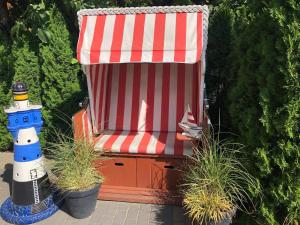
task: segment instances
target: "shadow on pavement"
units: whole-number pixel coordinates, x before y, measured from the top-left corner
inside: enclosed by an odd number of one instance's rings
[[[9,184],[9,188],[10,194],[11,196],[12,190],[12,184],[11,180],[12,182],[13,172],[13,164],[9,163],[5,165],[3,174],[0,175],[0,176],[2,179],[2,181]]]
[[[191,225],[191,223],[185,215],[184,216],[185,213],[183,208],[178,206],[160,205],[153,205],[153,206],[151,214],[151,220],[150,224],[168,225],[172,225],[176,224],[181,225]]]

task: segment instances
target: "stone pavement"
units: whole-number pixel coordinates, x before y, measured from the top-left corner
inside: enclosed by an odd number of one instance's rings
[[[96,210],[89,218],[79,220],[72,217],[63,211],[61,210],[51,217],[43,221],[35,224],[46,225],[190,225],[185,216],[182,208],[177,206],[170,206],[146,204],[106,201],[97,201]],[[0,205],[9,195],[9,186],[12,176],[12,154],[6,153],[0,153]],[[8,223],[4,222],[0,217],[0,225],[8,225]]]

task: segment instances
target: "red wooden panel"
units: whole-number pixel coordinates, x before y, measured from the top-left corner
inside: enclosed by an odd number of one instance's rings
[[[99,160],[96,162],[96,166],[100,172],[104,175],[105,181],[100,190],[98,198],[105,200],[152,203],[157,204],[181,204],[181,196],[179,192],[179,186],[181,179],[181,173],[182,165],[185,165],[186,158],[174,158],[151,156],[147,156],[138,154],[133,157],[128,155],[118,154],[110,154],[106,160]]]
[[[153,159],[149,158],[140,158],[138,159],[137,160],[137,187],[142,188],[151,188],[151,161],[153,161]]]
[[[74,138],[75,140],[79,140],[83,138],[84,138],[83,124],[82,117],[82,116],[85,111],[85,109],[83,109],[74,114],[74,116],[72,118],[73,128]]]
[[[158,159],[156,160],[152,160],[151,165],[151,187],[155,189],[172,190],[178,190],[178,185],[180,181],[180,173],[179,169],[181,169],[178,162],[181,161],[182,163],[182,160],[174,159]]]
[[[151,165],[151,188],[156,189],[162,189],[163,185],[163,181],[164,179],[163,174],[164,174],[162,165],[159,163],[152,162]]]
[[[181,205],[182,203],[182,196],[176,193],[168,191],[165,191],[157,189],[147,189],[132,187],[111,186],[107,185],[103,185],[100,187],[100,191],[97,199],[104,200],[118,201],[133,202],[147,203],[156,204]]]
[[[136,181],[136,159],[134,158],[117,157],[115,158],[105,159],[101,161],[101,166],[97,169],[105,176],[104,185],[123,186],[136,187],[137,182]]]
[[[181,174],[180,169],[182,169],[179,164],[178,161],[172,160],[170,158],[169,162],[167,162],[163,165],[164,167],[164,175],[163,173],[164,180],[162,189],[167,190],[173,190],[177,191],[179,188],[179,186],[181,178]]]

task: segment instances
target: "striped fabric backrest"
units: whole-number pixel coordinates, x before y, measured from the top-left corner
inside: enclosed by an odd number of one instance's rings
[[[199,79],[200,64],[160,63],[155,64],[149,63],[130,63],[128,64],[106,64],[92,65],[87,67],[87,76],[89,88],[89,93],[92,115],[93,126],[94,132],[99,133],[102,129],[110,130],[149,131],[180,131],[178,124],[181,120],[188,105],[189,105],[197,122],[201,120],[201,96],[199,96],[203,80]]]

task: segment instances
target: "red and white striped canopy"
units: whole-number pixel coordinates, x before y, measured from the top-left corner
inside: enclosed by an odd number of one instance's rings
[[[77,57],[80,63],[84,65],[111,63],[152,62],[157,63],[161,62],[166,63],[170,63],[174,62],[181,63],[195,63],[199,61],[204,53],[206,47],[207,37],[208,11],[207,6],[191,5],[193,6],[146,7],[134,8],[120,8],[92,9],[82,10],[78,12],[80,31],[77,48]]]

